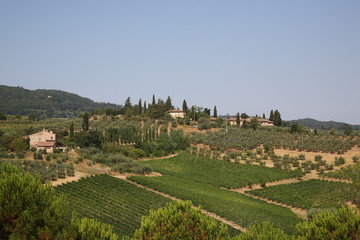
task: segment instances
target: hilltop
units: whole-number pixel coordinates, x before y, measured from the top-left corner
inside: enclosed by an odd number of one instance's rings
[[[300,124],[310,128],[317,129],[322,129],[326,130],[333,129],[344,130],[350,127],[350,128],[358,130],[360,129],[360,125],[353,125],[342,122],[330,121],[319,121],[314,119],[308,118],[303,118],[305,119],[301,119],[289,121],[289,122],[294,123]]]
[[[120,105],[105,103],[99,103],[87,98],[71,93],[59,90],[44,90],[46,89],[29,90],[22,87],[15,87],[0,85],[0,112],[9,115],[26,115],[33,113],[40,117],[53,117],[57,118],[66,117],[73,117],[77,116],[82,112],[87,112],[95,109],[114,108],[120,108]]]

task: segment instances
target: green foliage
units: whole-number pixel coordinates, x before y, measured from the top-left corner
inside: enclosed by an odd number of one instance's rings
[[[0,120],[6,121],[7,119],[7,118],[4,114],[0,112]]]
[[[247,232],[242,233],[232,239],[235,240],[294,240],[299,239],[294,236],[291,236],[287,234],[282,230],[278,228],[275,228],[271,223],[267,222],[262,223],[250,226]]]
[[[335,213],[327,211],[327,212],[320,213],[314,216],[311,221],[307,221],[300,223],[296,226],[299,235],[304,237],[304,239],[309,240],[321,240],[325,239],[334,240],[352,240],[359,239],[360,233],[360,216],[356,214],[355,210],[346,207],[342,207],[337,211]]]
[[[191,201],[176,201],[167,204],[166,207],[155,210],[150,210],[149,215],[142,218],[141,227],[134,233],[134,239],[192,239],[196,240],[209,239],[229,239],[228,229],[223,223],[219,224],[212,218],[202,214],[200,210],[192,207]]]
[[[19,169],[16,167],[3,162],[0,166],[0,236],[4,239],[52,239],[57,236],[65,224],[66,204],[62,196],[57,196],[54,189],[49,184],[41,184],[40,177],[32,175]]]
[[[0,111],[6,114],[13,114],[28,115],[32,113],[42,119],[46,117],[54,117],[58,118],[67,117],[76,117],[82,112],[86,111],[88,112],[96,109],[115,108],[120,108],[120,105],[105,103],[97,103],[87,98],[81,97],[75,94],[57,90],[45,90],[41,89],[37,90],[28,90],[21,87],[11,87],[2,85],[0,88]]]
[[[346,202],[353,199],[354,195],[350,189],[351,185],[346,183],[313,179],[296,183],[278,185],[256,190],[248,191],[247,193],[278,202],[284,203],[291,206],[304,209],[319,208],[330,208],[332,207],[337,208]]]
[[[135,231],[140,225],[141,217],[147,214],[150,209],[156,209],[165,205],[170,200],[166,198],[134,185],[123,180],[106,175],[99,175],[81,179],[77,182],[73,182],[61,185],[56,187],[56,191],[63,194],[68,198],[71,209],[75,210],[81,217],[93,218],[105,223],[113,226],[113,231],[121,236],[132,236]]]
[[[69,229],[64,235],[64,239],[85,240],[118,240],[119,238],[113,231],[113,226],[100,222],[95,219],[84,218],[80,219],[74,214],[70,223]]]
[[[264,221],[268,221],[288,233],[295,233],[295,226],[300,220],[290,209],[275,205],[234,192],[216,187],[207,184],[194,181],[179,177],[170,176],[152,177],[148,177],[134,176],[129,179],[143,185],[168,194],[177,198],[185,200],[186,199],[190,200],[196,205],[200,205],[205,209],[242,226],[247,227],[253,224]]]

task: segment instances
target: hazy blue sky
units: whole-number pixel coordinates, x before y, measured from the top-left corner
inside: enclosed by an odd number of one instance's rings
[[[310,117],[320,120],[333,120],[360,124],[360,0],[323,0],[245,1],[237,0],[213,1],[186,0],[170,1],[135,0],[121,1],[1,1],[0,2],[0,84],[35,89],[56,89],[68,91],[97,101],[123,104],[128,95],[135,104],[140,99],[150,101],[153,93],[158,98],[166,99],[169,94],[175,106],[181,107],[184,98],[188,104],[212,108],[215,104],[220,114],[243,112],[253,115],[265,113],[267,117],[271,109],[278,109],[286,120]]]

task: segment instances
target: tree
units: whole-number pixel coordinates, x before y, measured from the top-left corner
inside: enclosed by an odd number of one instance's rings
[[[89,129],[89,117],[88,113],[86,113],[83,115],[83,119],[82,126],[83,131],[88,131]]]
[[[135,232],[134,237],[135,240],[142,239],[194,239],[198,240],[205,239],[228,239],[230,238],[227,227],[223,223],[219,223],[214,219],[201,213],[201,211],[192,207],[191,201],[174,201],[167,204],[166,207],[155,210],[150,210],[150,214],[142,219],[140,228]]]
[[[183,110],[186,114],[188,110],[188,108],[187,103],[185,99],[183,101],[182,108],[182,112]]]
[[[270,112],[269,119],[270,121],[274,121],[274,114],[272,109]]]
[[[37,119],[37,117],[35,113],[31,113],[28,115],[28,119],[33,122]]]
[[[138,106],[138,115],[139,115],[143,112],[142,107],[142,101],[143,100],[139,99]]]
[[[19,152],[24,152],[29,149],[29,139],[17,138],[15,138],[10,144],[10,146],[9,146],[12,151]]]
[[[215,104],[213,112],[213,117],[216,118],[217,118],[217,109]]]
[[[6,122],[7,118],[5,114],[4,116],[4,114],[0,112],[0,120],[5,120]]]
[[[65,218],[67,211],[66,203],[63,197],[57,195],[54,188],[49,184],[42,184],[39,176],[34,176],[17,168],[4,162],[0,167],[0,236],[4,239],[54,239],[57,234],[63,229],[66,223]]]
[[[250,117],[246,114],[246,113],[242,113],[240,116],[241,119],[246,119]]]
[[[118,240],[119,238],[113,231],[113,226],[100,222],[95,219],[91,219],[85,218],[80,219],[74,214],[71,220],[69,229],[66,233],[64,239],[85,240]]]
[[[71,140],[74,136],[74,126],[73,122],[72,122],[69,129],[69,137]]]
[[[258,128],[259,124],[258,118],[256,116],[254,119],[253,117],[250,121],[249,126],[250,127],[254,130],[256,130]]]
[[[155,99],[155,95],[153,94],[152,100],[152,104],[150,105],[155,105],[156,103]]]
[[[296,240],[295,236],[290,236],[287,234],[282,230],[274,227],[271,223],[267,222],[262,223],[250,226],[247,232],[242,233],[235,237],[234,240]]]
[[[329,239],[334,240],[355,239],[359,239],[360,233],[360,217],[355,210],[348,207],[342,207],[335,212],[336,213],[328,211],[316,214],[310,221],[305,221],[300,223],[295,226],[300,236],[304,236],[304,239],[311,240],[316,240]]]
[[[147,106],[146,101],[144,101],[143,112],[146,113],[147,113]]]
[[[277,110],[276,109],[273,115],[274,123],[275,126],[280,126],[282,125],[282,121],[280,112]]]
[[[263,113],[262,118],[265,119],[266,119],[265,113]]]
[[[239,111],[236,116],[236,126],[239,127],[240,127],[240,118]]]
[[[172,109],[173,108],[172,103],[170,96],[169,95],[165,103],[165,111],[168,111]]]
[[[125,102],[124,107],[128,109],[132,107],[131,100],[131,99],[132,98],[128,97]]]

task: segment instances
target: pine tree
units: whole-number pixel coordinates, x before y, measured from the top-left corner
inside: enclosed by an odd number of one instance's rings
[[[213,112],[213,117],[216,118],[217,118],[217,109],[215,104]]]
[[[185,99],[184,98],[182,106],[182,110],[186,113],[187,113],[188,109],[187,103]]]

